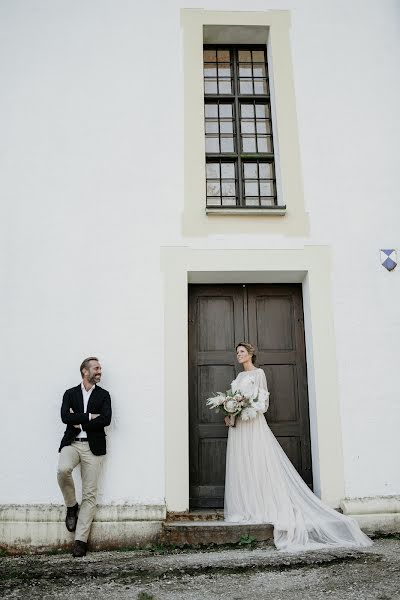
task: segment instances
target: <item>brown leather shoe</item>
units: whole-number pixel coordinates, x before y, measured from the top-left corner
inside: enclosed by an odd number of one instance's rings
[[[65,520],[66,527],[68,531],[72,532],[76,530],[77,523],[79,507],[78,502],[75,506],[71,507],[67,507],[67,512]]]
[[[87,549],[87,543],[84,542],[80,540],[75,540],[72,551],[72,556],[75,557],[83,557],[86,555]]]

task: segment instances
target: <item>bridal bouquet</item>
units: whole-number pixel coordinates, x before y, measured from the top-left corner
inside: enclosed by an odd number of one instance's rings
[[[206,403],[211,410],[215,410],[217,413],[221,411],[226,415],[239,417],[244,421],[256,418],[258,412],[263,412],[263,404],[258,401],[258,397],[254,398],[248,397],[239,390],[234,391],[231,389],[224,393],[218,392],[213,396],[207,399]]]

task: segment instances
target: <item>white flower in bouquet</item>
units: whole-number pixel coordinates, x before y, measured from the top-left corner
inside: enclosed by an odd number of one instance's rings
[[[221,406],[224,402],[226,398],[225,394],[218,392],[216,395],[207,399],[206,403],[210,408],[211,409],[215,409]]]
[[[224,402],[224,408],[226,412],[232,414],[237,413],[240,408],[240,405],[238,400],[237,400],[233,397],[228,397]]]
[[[263,395],[257,396],[257,389],[254,390],[250,384],[249,388],[245,391],[241,389],[229,389],[226,393],[218,392],[212,397],[208,398],[206,402],[210,409],[214,409],[218,414],[221,410],[228,415],[235,415],[245,421],[247,421],[255,418],[259,412],[264,412],[265,408],[265,400]]]
[[[252,406],[244,407],[240,414],[241,420],[245,421],[253,419],[257,416],[258,411]]]

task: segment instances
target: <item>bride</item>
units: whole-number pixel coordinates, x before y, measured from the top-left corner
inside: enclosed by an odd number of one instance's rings
[[[366,547],[372,544],[371,540],[362,532],[355,521],[326,506],[313,494],[294,468],[269,428],[263,414],[268,409],[269,397],[266,378],[263,370],[254,366],[255,358],[253,346],[241,341],[236,347],[237,359],[244,369],[231,384],[232,389],[254,399],[258,396],[258,404],[261,403],[261,410],[254,419],[243,421],[240,417],[235,420],[234,416],[225,416],[225,423],[229,428],[227,448],[224,515],[226,522],[243,523],[271,523],[274,527],[274,543],[279,550],[296,551],[315,549],[323,547]]]

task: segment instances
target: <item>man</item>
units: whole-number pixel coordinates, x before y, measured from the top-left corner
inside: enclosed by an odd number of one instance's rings
[[[106,436],[103,428],[110,424],[111,418],[111,399],[109,393],[97,385],[101,378],[101,365],[96,357],[89,357],[82,362],[80,369],[82,380],[81,384],[66,391],[63,397],[61,409],[61,419],[67,426],[61,442],[57,478],[67,508],[67,512],[65,521],[68,531],[75,532],[75,540],[72,552],[73,557],[81,557],[86,555],[88,538],[96,507],[98,479],[103,458],[106,453]],[[82,487],[82,501],[80,509],[76,500],[75,489],[72,472],[79,463],[81,467]]]

